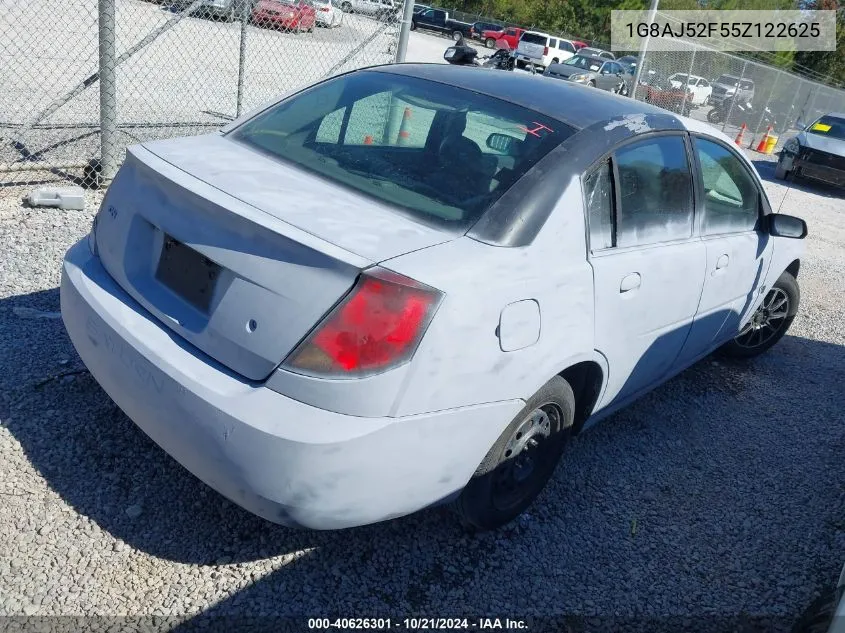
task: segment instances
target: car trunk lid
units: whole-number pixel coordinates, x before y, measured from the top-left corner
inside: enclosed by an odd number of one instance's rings
[[[214,134],[209,136],[158,142],[132,148],[105,198],[96,229],[98,252],[107,271],[130,295],[177,334],[226,367],[252,380],[264,380],[336,303],[349,291],[362,269],[385,259],[447,241],[454,236],[418,224],[364,197],[277,162]]]

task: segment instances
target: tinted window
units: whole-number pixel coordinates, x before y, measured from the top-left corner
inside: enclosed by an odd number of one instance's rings
[[[560,40],[558,47],[560,49],[571,53],[575,53],[575,47],[569,42],[564,40]]]
[[[613,246],[612,239],[612,226],[613,192],[611,173],[609,162],[605,162],[597,169],[587,176],[584,180],[584,195],[588,218],[590,238],[590,248],[594,251],[599,250]]]
[[[253,118],[229,133],[232,138],[267,154],[388,203],[421,220],[457,230],[466,230],[515,182],[553,148],[573,133],[572,128],[537,112],[453,86],[384,72],[358,72],[321,83],[288,99]],[[498,156],[486,146],[493,134],[510,136],[508,156]]]
[[[736,86],[739,80],[738,78],[730,75],[720,75],[716,82],[717,83],[730,86]]]
[[[539,44],[545,46],[547,45],[547,37],[539,34],[526,32],[522,36],[521,41],[529,43]]]
[[[558,47],[557,46],[557,40],[553,38],[551,38],[550,37],[548,46],[554,48]]]
[[[617,212],[616,237],[618,246],[633,246],[685,238],[691,236],[693,219],[691,178],[683,138],[676,136],[665,136],[628,145],[619,150],[615,156],[619,177],[620,207]]]
[[[703,87],[709,87],[710,85],[708,81],[703,79],[702,78],[699,82],[699,85]]]
[[[716,234],[754,230],[758,216],[758,190],[756,184],[742,163],[734,154],[722,145],[701,139],[695,139],[695,146],[701,169],[704,193],[704,215],[702,233],[707,234]]]

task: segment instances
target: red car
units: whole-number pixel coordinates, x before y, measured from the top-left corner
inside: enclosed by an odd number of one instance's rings
[[[650,103],[657,106],[683,115],[688,116],[692,107],[693,94],[690,90],[683,87],[677,88],[673,86],[667,79],[661,77],[652,79],[644,86],[641,86],[640,90],[644,87],[646,92],[645,97],[646,102]]]
[[[522,35],[526,31],[517,27],[508,27],[501,31],[489,30],[483,31],[482,38],[487,48],[505,48],[509,50],[515,50]]]
[[[588,46],[587,44],[581,41],[573,40],[571,42],[575,48],[576,52],[582,48],[584,48]]]
[[[313,32],[316,22],[316,11],[313,5],[306,0],[259,0],[252,11],[252,22],[259,26],[279,28],[289,31],[299,32],[306,31]]]

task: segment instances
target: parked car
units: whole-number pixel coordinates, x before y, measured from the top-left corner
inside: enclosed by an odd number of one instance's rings
[[[491,30],[483,30],[482,37],[487,48],[505,48],[509,50],[515,50],[524,31],[525,30],[517,27],[508,27],[501,31]]]
[[[476,22],[471,25],[469,34],[471,39],[474,39],[484,41],[484,32],[501,32],[506,28],[500,25],[484,22]]]
[[[239,12],[240,0],[203,0],[203,2],[191,12],[191,16],[222,19],[228,21],[233,21],[239,18],[241,14]],[[184,11],[193,4],[193,0],[175,0],[170,3],[171,8],[178,11]]]
[[[463,36],[470,37],[471,24],[452,19],[447,11],[440,9],[426,9],[412,16],[411,30],[415,30],[418,28],[450,34],[453,40],[457,41]]]
[[[670,79],[658,76],[651,81],[646,85],[645,100],[646,102],[671,111],[688,116],[693,106],[693,93],[691,89],[679,83],[677,87]]]
[[[798,135],[786,141],[779,155],[779,159],[775,171],[775,178],[784,179],[791,175],[805,177],[841,187],[845,187],[845,113],[831,113],[823,116],[808,126]]]
[[[344,12],[349,13],[357,13],[374,17],[381,20],[397,19],[401,8],[392,0],[343,0],[341,7]]]
[[[616,61],[625,67],[635,70],[638,62],[638,58],[632,55],[628,55],[619,58],[614,61]]]
[[[753,102],[755,87],[753,80],[744,79],[728,74],[722,74],[715,80],[711,82],[712,86],[711,94],[706,103],[714,105],[728,98],[736,97],[747,102]]]
[[[582,47],[578,52],[585,55],[589,55],[611,60],[615,60],[615,55],[611,52],[604,50],[596,48],[588,47]]]
[[[331,4],[331,0],[311,0],[316,12],[315,16],[317,25],[332,28],[341,26],[343,18],[343,12]]]
[[[562,63],[552,64],[545,70],[544,75],[552,78],[563,79],[580,84],[598,88],[616,93],[627,94],[628,90],[623,67],[615,61],[610,61],[599,57],[586,55],[579,53]]]
[[[262,27],[276,28],[297,33],[304,31],[312,32],[316,23],[316,10],[309,0],[259,0],[254,7],[251,18],[253,24]]]
[[[208,485],[251,512],[278,523],[316,529],[336,529],[394,518],[439,503],[452,503],[464,523],[479,530],[499,527],[518,516],[542,491],[574,435],[639,398],[715,349],[744,359],[762,354],[784,335],[799,307],[798,273],[807,225],[800,219],[773,212],[754,166],[729,138],[708,125],[629,99],[529,75],[442,64],[402,64],[357,70],[327,79],[212,133],[188,138],[151,141],[131,147],[104,198],[89,235],[68,250],[62,268],[61,309],[65,327],[82,361],[110,397],[152,440]]]
[[[431,6],[422,4],[418,4],[414,3],[413,13],[416,14],[422,11],[433,8]]]
[[[588,46],[585,42],[580,41],[576,40],[572,40],[572,43],[576,50],[577,51]]]
[[[825,591],[810,605],[792,629],[792,633],[845,633],[845,567],[843,567],[836,585]]]
[[[554,63],[559,63],[572,57],[575,53],[575,49],[570,41],[552,36],[548,34],[532,31],[526,31],[521,36],[515,54],[517,68],[525,68],[527,64],[544,69]]]
[[[712,92],[712,87],[707,79],[694,75],[688,75],[685,73],[674,73],[667,78],[674,88],[680,88],[685,85],[688,87],[692,94],[692,102],[694,106],[703,105],[707,103]]]

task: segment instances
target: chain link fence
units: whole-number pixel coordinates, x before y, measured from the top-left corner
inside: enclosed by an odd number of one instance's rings
[[[218,129],[231,120],[284,94],[326,77],[358,67],[394,61],[397,53],[402,7],[396,0],[255,0],[175,0],[167,3],[150,0],[0,0],[0,153],[0,185],[44,181],[46,171],[76,180],[93,173],[91,160],[120,163],[128,145],[152,139],[203,133]]]
[[[825,113],[845,110],[845,91],[755,61],[685,42],[674,42],[673,50],[647,51],[639,63],[641,67],[635,97],[680,114],[708,122],[739,141],[742,146],[756,149],[766,133],[776,136],[778,145]]]

